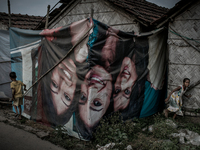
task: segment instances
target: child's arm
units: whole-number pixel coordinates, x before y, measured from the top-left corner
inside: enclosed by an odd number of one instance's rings
[[[173,90],[165,100],[165,102],[167,102],[172,94],[172,93],[181,89],[181,87],[179,86]]]
[[[10,89],[12,90],[12,100],[14,101],[15,89],[14,88]]]
[[[14,98],[15,94],[15,90],[13,82],[12,83],[11,81],[10,86],[12,93],[12,101],[14,101],[14,100],[15,96]]]
[[[27,91],[26,86],[27,85],[23,84],[24,88],[24,91]]]
[[[193,95],[189,94],[189,95],[184,94],[184,96],[187,96],[185,97],[189,98]]]
[[[24,91],[27,91],[26,86],[22,81],[20,81],[22,86],[24,86]]]

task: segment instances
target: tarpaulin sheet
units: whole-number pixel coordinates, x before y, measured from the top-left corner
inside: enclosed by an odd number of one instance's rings
[[[114,112],[119,112],[124,120],[130,119],[136,117],[143,117],[154,114],[158,111],[158,95],[161,90],[165,72],[165,51],[166,41],[161,40],[163,29],[142,34],[136,33],[126,33],[106,25],[93,19],[89,18],[70,24],[69,26],[65,26],[54,29],[46,29],[41,31],[23,30],[11,28],[10,33],[11,37],[12,59],[12,70],[16,72],[20,79],[26,84],[28,88],[39,79],[39,81],[35,84],[24,98],[24,115],[28,116],[35,120],[52,126],[56,126],[60,125],[66,128],[68,134],[86,140],[90,140],[95,129],[99,124],[100,119]],[[158,59],[152,59],[155,55]],[[155,90],[155,92],[149,92],[147,91]]]
[[[11,98],[12,95],[11,94],[10,84],[11,80],[10,79],[9,74],[11,71],[11,62],[10,49],[10,45],[9,32],[4,30],[0,30],[0,98]]]

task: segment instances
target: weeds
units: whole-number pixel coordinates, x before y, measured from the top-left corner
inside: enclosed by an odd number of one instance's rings
[[[153,126],[153,136],[156,138],[164,139],[168,139],[170,134],[177,132],[177,129],[174,128],[170,125],[166,124],[166,121],[161,117],[159,116],[161,115],[156,115],[154,118],[155,121],[153,122],[155,122]]]
[[[166,120],[163,116],[159,114],[144,118],[138,119],[134,119],[126,121],[123,121],[119,113],[115,113],[106,118],[102,119],[99,126],[97,127],[96,131],[93,135],[94,139],[90,142],[82,141],[76,138],[71,137],[65,133],[68,131],[62,128],[64,127],[58,126],[56,130],[50,131],[49,137],[46,137],[45,140],[47,140],[66,149],[70,149],[77,150],[82,149],[87,150],[96,149],[97,144],[103,146],[109,143],[115,143],[114,149],[119,149],[119,150],[123,149],[129,145],[131,145],[133,149],[146,150],[200,150],[200,146],[197,146],[182,144],[179,143],[179,138],[173,138],[168,136],[173,133],[182,128],[187,128],[188,130],[196,132],[200,134],[200,127],[197,120],[193,119],[195,123],[190,120],[192,118],[178,118],[176,123],[181,125],[176,129],[166,124]],[[153,129],[151,133],[147,130],[143,132],[143,128],[150,126],[153,125]],[[24,119],[19,122],[23,124],[27,121]],[[6,119],[5,123],[9,123]]]
[[[200,125],[192,123],[186,123],[183,128],[184,128],[197,133],[200,135]]]
[[[100,125],[97,129],[95,133],[93,134],[94,138],[94,143],[101,145],[104,145],[108,143],[127,143],[128,138],[128,134],[131,134],[129,133],[127,133],[127,128],[125,127],[126,125],[123,121],[121,117],[120,119],[119,113],[115,113],[117,114],[112,115],[107,118],[103,119],[100,121]],[[130,129],[130,131],[132,134],[132,129]]]
[[[70,137],[67,133],[66,135],[67,131],[66,129],[65,129],[61,126],[57,126],[56,130],[53,131],[55,132],[51,132],[49,137],[45,139],[47,140],[66,149],[70,149],[77,150],[81,149],[88,150],[94,147],[93,146],[90,141],[88,142],[82,141],[76,138]]]

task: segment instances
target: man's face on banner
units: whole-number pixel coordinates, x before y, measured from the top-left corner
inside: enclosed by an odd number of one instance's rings
[[[72,40],[71,41],[73,46],[82,38],[89,29],[91,26],[92,28],[93,23],[92,19],[90,19],[90,23],[87,19],[83,20],[80,21],[76,22],[75,22],[70,25],[70,30],[72,38]],[[86,59],[88,55],[88,48],[87,44],[89,37],[88,35],[78,46],[76,46],[74,50],[75,60],[80,63],[83,63]],[[91,34],[92,30],[91,31],[87,34]]]
[[[125,109],[128,105],[130,101],[130,97],[132,89],[132,87],[137,79],[137,76],[135,64],[130,58],[126,57],[125,57],[122,63],[121,69],[116,81],[115,86],[115,91],[113,96],[114,100],[114,111],[121,110]]]
[[[110,74],[102,67],[98,65],[94,67],[86,74],[84,82],[81,86],[81,96],[79,100],[79,114],[81,119],[88,128],[92,127],[97,123],[105,113],[110,103],[110,99],[112,90],[112,83],[111,85],[112,78]]]
[[[76,71],[76,67],[74,63],[71,59],[66,59],[61,63],[53,70],[51,78],[51,83],[50,85],[52,98],[54,107],[56,111],[57,115],[61,115],[67,112],[74,98],[74,96],[76,85],[77,80]]]

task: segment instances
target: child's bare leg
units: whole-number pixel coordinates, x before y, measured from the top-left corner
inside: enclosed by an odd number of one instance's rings
[[[165,109],[165,117],[168,118],[168,113],[169,113],[168,109]]]
[[[19,119],[21,119],[21,105],[18,106],[19,110]]]
[[[174,120],[176,116],[176,112],[173,117]]]
[[[14,109],[16,113],[17,115],[18,113],[17,106],[14,105]]]

